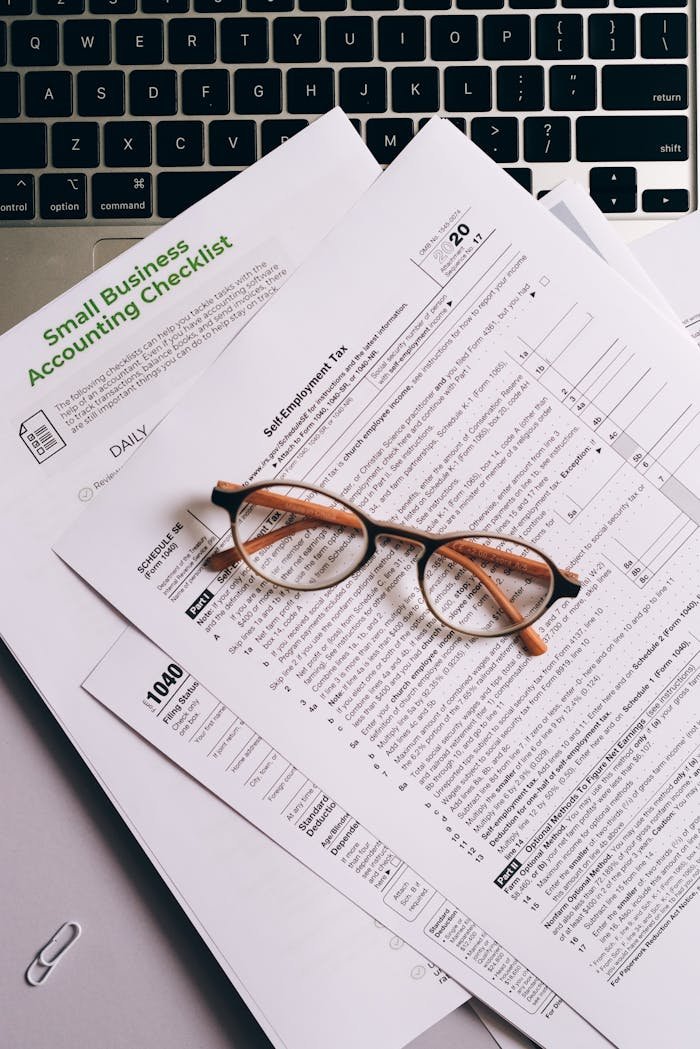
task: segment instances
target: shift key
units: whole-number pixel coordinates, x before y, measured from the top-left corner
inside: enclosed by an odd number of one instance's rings
[[[688,118],[679,116],[593,116],[578,118],[576,122],[577,159],[581,161],[620,161],[627,162],[661,160],[688,160]]]
[[[603,108],[609,110],[661,110],[686,109],[688,105],[688,71],[686,65],[645,63],[637,65],[608,65],[603,68],[602,79],[602,88]]]

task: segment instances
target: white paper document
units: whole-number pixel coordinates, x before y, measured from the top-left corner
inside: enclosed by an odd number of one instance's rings
[[[694,756],[697,611],[698,439],[696,397],[700,367],[677,330],[519,190],[449,124],[435,120],[421,133],[307,263],[243,332],[234,353],[224,355],[57,547],[64,558],[175,660],[181,677],[164,666],[154,678],[170,693],[189,674],[211,693],[205,704],[188,676],[188,695],[161,713],[166,697],[150,686],[139,698],[156,734],[168,727],[172,751],[196,747],[217,792],[224,793],[237,763],[256,755],[245,813],[258,823],[271,804],[290,813],[287,847],[298,856],[309,829],[328,841],[315,866],[359,903],[358,871],[371,913],[544,1045],[585,1045],[596,1037],[556,994],[619,1046],[643,1049],[672,1038],[682,1043],[695,1028],[693,958],[700,826]],[[362,571],[334,590],[292,596],[236,568],[216,575],[205,566],[210,551],[231,542],[226,514],[207,502],[211,483],[291,477],[340,492],[377,517],[435,530],[483,529],[524,536],[585,580],[580,599],[557,605],[541,622],[549,653],[531,659],[514,640],[467,640],[439,626],[422,603],[406,551],[385,546]]]
[[[651,281],[655,282],[666,297],[681,320],[688,334],[696,343],[700,343],[700,286],[697,276],[697,253],[700,240],[700,215],[695,212],[635,241],[630,247]]]
[[[87,695],[81,687],[84,677],[124,630],[124,621],[51,554],[50,543],[110,481],[183,390],[215,357],[374,180],[380,170],[345,117],[337,110],[1,338],[4,362],[1,450],[4,483],[0,549],[6,600],[0,619],[0,632],[274,1043],[291,1049],[368,1044],[374,1039],[398,1049],[464,1000],[466,994],[406,945],[399,950],[389,934],[156,752]]]

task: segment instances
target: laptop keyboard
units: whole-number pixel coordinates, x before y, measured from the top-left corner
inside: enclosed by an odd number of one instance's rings
[[[528,190],[540,196],[566,176],[583,182],[606,213],[652,217],[683,213],[695,206],[694,123],[695,71],[688,58],[692,27],[684,3],[660,0],[483,0],[86,0],[21,0],[0,1],[0,223],[35,225],[135,220],[156,223],[173,216],[271,150],[335,104],[342,105],[380,163],[389,163],[432,114],[447,116]]]

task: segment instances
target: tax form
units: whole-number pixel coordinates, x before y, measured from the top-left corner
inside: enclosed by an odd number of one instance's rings
[[[366,908],[502,1014],[516,1002],[520,1028],[546,1045],[561,1015],[573,1026],[568,1044],[586,1044],[589,1034],[557,994],[615,1044],[640,1048],[695,1030],[693,979],[689,966],[697,918],[694,855],[699,846],[693,692],[697,678],[697,412],[693,400],[700,368],[676,329],[547,216],[450,125],[434,120],[242,335],[236,362],[225,354],[56,548],[66,560],[211,693],[211,703],[195,703],[195,691],[167,717],[173,750],[201,737],[201,765],[219,746],[221,759],[206,766],[219,784],[240,756],[239,718],[284,760],[280,764],[263,752],[247,811],[257,823],[265,809],[263,786],[292,811],[287,848],[299,855],[299,837],[343,822],[332,878],[355,899],[358,869],[375,896]],[[585,577],[582,597],[549,613],[542,627],[551,649],[544,659],[527,659],[511,640],[467,642],[440,629],[424,611],[402,554],[392,550],[334,591],[292,599],[206,570],[206,556],[227,539],[228,524],[206,498],[218,477],[241,481],[289,475],[340,491],[373,514],[434,528],[478,527],[521,534]],[[161,706],[144,696],[141,704],[157,726]]]
[[[380,171],[345,117],[337,110],[1,338],[4,365],[1,449],[4,482],[0,550],[5,598],[0,624],[4,638],[275,1045],[296,1049],[380,1043],[398,1049],[465,1000],[466,994],[404,944],[399,950],[392,936],[157,753],[83,692],[80,681],[124,629],[124,621],[73,577],[49,550],[57,527],[66,526],[112,479],[192,379],[202,371],[372,182]],[[340,1025],[338,1019],[349,996],[355,1003]],[[423,963],[420,979],[412,971]]]
[[[700,218],[696,212],[663,227],[633,243],[630,248],[650,279],[658,284],[682,322],[689,336],[696,344],[700,343],[700,296],[698,292],[697,269],[697,247],[700,240]]]

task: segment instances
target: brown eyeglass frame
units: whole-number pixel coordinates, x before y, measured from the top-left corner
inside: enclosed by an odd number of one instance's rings
[[[421,549],[416,565],[420,589],[427,606],[438,622],[466,637],[498,637],[517,633],[529,655],[540,655],[547,651],[546,644],[532,626],[558,599],[577,597],[582,586],[576,573],[562,571],[542,550],[525,540],[498,533],[476,532],[458,532],[441,535],[373,518],[343,498],[313,485],[284,479],[264,481],[245,486],[219,480],[212,492],[211,501],[229,513],[235,548],[215,553],[206,561],[209,569],[219,572],[242,561],[257,575],[273,585],[292,590],[313,591],[325,589],[343,582],[367,563],[377,551],[376,542],[379,537],[386,537],[406,542]],[[366,545],[364,555],[347,571],[322,584],[288,584],[267,576],[249,559],[248,555],[302,530],[321,524],[334,524],[363,531]],[[484,585],[496,603],[512,619],[512,625],[492,633],[466,630],[443,617],[432,603],[425,585],[425,570],[430,557],[438,551],[444,556],[465,568]],[[530,550],[545,562],[551,574],[549,594],[539,610],[530,617],[524,617],[485,570],[469,557],[470,552],[498,564],[518,568],[531,575],[542,575],[548,570],[539,562],[505,551],[478,545],[479,538],[511,541]],[[245,542],[241,541],[237,533],[237,514],[244,502],[301,515],[299,520]],[[267,490],[270,486],[298,488],[337,501],[344,510],[308,502]]]

